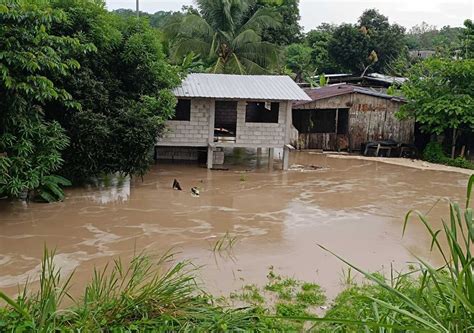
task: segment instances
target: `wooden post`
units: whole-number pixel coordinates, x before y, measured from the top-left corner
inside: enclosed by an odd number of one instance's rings
[[[451,154],[451,158],[455,158],[456,141],[456,128],[453,128],[452,139],[452,145]]]

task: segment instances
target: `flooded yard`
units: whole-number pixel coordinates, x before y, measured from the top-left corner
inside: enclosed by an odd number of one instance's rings
[[[402,237],[403,218],[410,208],[428,212],[431,223],[438,226],[447,213],[447,198],[463,202],[468,175],[456,173],[421,170],[371,161],[332,158],[322,154],[293,153],[290,163],[307,166],[306,170],[270,171],[264,166],[256,169],[252,163],[224,171],[209,171],[196,165],[158,164],[141,180],[128,181],[108,186],[70,189],[64,202],[49,204],[23,204],[19,202],[0,202],[0,288],[10,294],[16,294],[17,285],[36,278],[44,246],[57,249],[56,261],[64,273],[75,271],[73,292],[79,290],[90,277],[94,266],[101,267],[118,255],[128,260],[135,252],[145,251],[159,255],[172,248],[180,259],[189,259],[200,268],[204,288],[217,295],[226,294],[248,283],[264,284],[270,266],[280,273],[320,284],[331,298],[340,290],[344,265],[331,255],[320,249],[317,244],[321,244],[364,269],[387,272],[391,265],[398,269],[405,268],[416,254],[437,263],[429,254],[430,239],[418,221],[410,222],[406,235]],[[215,243],[227,233],[237,238],[231,251],[218,253],[210,251]],[[184,191],[173,190],[171,186],[176,177]],[[200,196],[191,196],[190,187],[199,187]]]

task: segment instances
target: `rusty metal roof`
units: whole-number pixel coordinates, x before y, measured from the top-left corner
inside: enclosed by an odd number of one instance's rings
[[[354,93],[358,93],[372,96],[387,99],[398,101],[403,101],[405,100],[401,97],[390,95],[368,88],[361,87],[343,83],[344,84],[338,84],[326,86],[318,88],[310,88],[304,89],[307,95],[311,98],[310,102],[306,101],[297,101],[293,103],[293,108],[298,108],[298,107],[314,101],[330,98],[342,95]]]
[[[214,98],[221,99],[267,100],[284,101],[311,101],[311,99],[289,76],[255,75],[206,74],[202,73],[189,74],[183,81],[182,84],[173,91],[176,97]]]

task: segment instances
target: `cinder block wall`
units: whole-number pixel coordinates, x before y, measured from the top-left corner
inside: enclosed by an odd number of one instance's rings
[[[245,123],[246,105],[246,101],[239,101],[237,108],[237,135],[236,144],[253,145],[256,147],[282,147],[285,143],[285,134],[287,114],[287,110],[288,102],[279,102],[279,112],[278,123]]]
[[[158,139],[158,145],[174,146],[207,146],[209,133],[209,119],[211,111],[214,109],[214,99],[191,99],[190,121],[167,121],[167,130],[163,137]],[[245,123],[246,101],[238,101],[237,106],[237,134],[235,146],[240,145],[254,147],[281,147],[290,142],[286,135],[286,127],[288,107],[288,102],[279,102],[279,112],[278,123]]]
[[[175,121],[171,120],[167,121],[167,130],[163,137],[158,140],[159,144],[186,146],[207,146],[209,133],[209,120],[211,104],[215,101],[208,99],[191,99],[190,121]]]

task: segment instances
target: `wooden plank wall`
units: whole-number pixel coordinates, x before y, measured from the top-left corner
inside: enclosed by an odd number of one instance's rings
[[[299,133],[300,146],[307,149],[320,149],[331,150],[344,149],[348,144],[351,150],[360,150],[363,142],[385,139],[383,140],[392,139],[399,142],[408,143],[414,143],[414,120],[399,121],[395,115],[402,104],[399,102],[373,96],[354,93],[334,97],[316,101],[306,104],[300,108],[307,109],[349,108],[349,130],[347,138],[337,137],[335,133]]]

